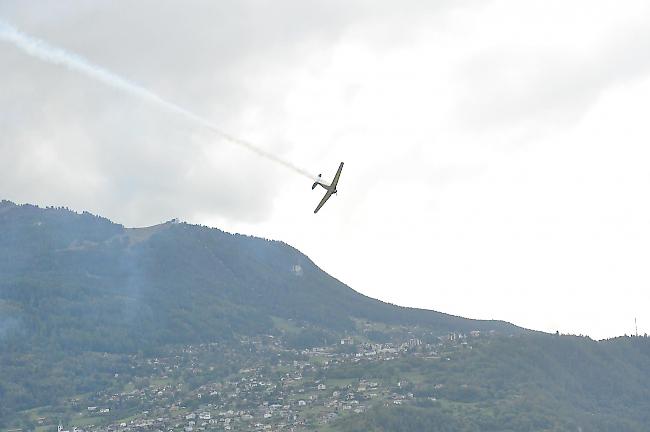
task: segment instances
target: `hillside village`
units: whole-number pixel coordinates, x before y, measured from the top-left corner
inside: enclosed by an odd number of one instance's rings
[[[122,392],[94,394],[68,400],[65,405],[67,416],[34,413],[35,426],[41,430],[56,430],[68,432],[206,431],[210,430],[285,431],[328,430],[329,425],[342,417],[362,414],[373,406],[413,404],[423,397],[413,390],[418,377],[391,373],[381,377],[367,378],[355,372],[415,359],[431,362],[450,362],[458,354],[471,349],[474,343],[483,343],[491,336],[475,331],[467,335],[454,333],[438,338],[431,344],[417,337],[386,343],[359,342],[353,337],[345,337],[333,345],[300,350],[286,347],[281,338],[270,336],[241,339],[236,349],[216,344],[204,344],[173,349],[164,357],[148,358],[129,356],[130,368],[137,376]],[[228,356],[243,366],[223,379],[210,379],[211,375],[219,367],[210,361],[215,353]],[[426,395],[425,400],[436,401],[436,395]]]

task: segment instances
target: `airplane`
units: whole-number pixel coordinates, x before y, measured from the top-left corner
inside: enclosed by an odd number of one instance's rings
[[[312,186],[312,191],[319,185],[326,189],[327,191],[325,195],[320,202],[314,212],[317,213],[328,200],[332,195],[338,193],[336,188],[344,165],[342,161],[334,178],[330,185],[322,180],[322,174],[319,174],[317,180]]]

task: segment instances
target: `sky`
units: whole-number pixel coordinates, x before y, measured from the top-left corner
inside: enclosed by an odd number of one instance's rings
[[[340,161],[346,161],[338,192],[316,216],[312,213],[324,191],[313,192],[308,178],[232,143],[182,116],[65,67],[34,58],[9,43],[0,41],[0,197],[20,203],[63,206],[96,213],[128,226],[149,226],[172,218],[287,242],[304,252],[324,270],[366,295],[401,305],[432,309],[473,318],[500,319],[537,330],[587,335],[598,339],[633,333],[636,317],[640,333],[650,332],[650,152],[647,114],[650,110],[650,4],[645,1],[480,1],[296,0],[152,1],[0,1],[0,19],[25,33],[76,54],[292,164],[309,173],[332,177]]]

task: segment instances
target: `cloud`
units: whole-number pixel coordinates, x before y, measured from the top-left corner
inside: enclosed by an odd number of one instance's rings
[[[298,144],[283,141],[284,101],[293,84],[293,77],[307,59],[316,57],[323,63],[339,39],[353,26],[371,39],[396,43],[401,37],[382,28],[383,23],[411,21],[449,7],[452,2],[410,2],[409,7],[395,9],[390,2],[296,1],[282,2],[238,1],[210,2],[194,0],[182,3],[149,1],[135,3],[100,1],[91,3],[68,1],[45,5],[29,2],[7,1],[0,6],[0,15],[27,33],[61,47],[142,86],[183,107],[213,121],[217,125],[243,139],[259,138],[258,147],[287,159]],[[129,224],[153,223],[163,218],[210,213],[251,222],[267,218],[273,209],[274,193],[291,175],[244,152],[232,151],[225,143],[199,133],[181,122],[126,95],[102,87],[88,78],[68,70],[31,59],[7,44],[0,44],[0,67],[3,71],[0,118],[2,124],[0,178],[9,199],[67,205],[104,214]]]
[[[628,8],[612,8],[602,2],[592,3],[577,2],[569,5],[553,1],[545,4],[544,9],[511,4],[508,8],[495,6],[484,18],[486,22],[477,26],[468,56],[461,61],[458,86],[460,98],[455,108],[459,125],[480,132],[511,127],[522,127],[541,135],[550,128],[575,125],[607,88],[647,76],[650,71],[650,58],[638,54],[650,50],[650,30],[646,25],[650,10],[647,5],[635,4]],[[507,13],[518,18],[504,22],[494,19],[494,13]],[[586,6],[590,9],[589,16],[584,16]],[[478,33],[485,36],[478,41]]]
[[[1,139],[0,180],[7,196],[21,201],[62,202],[77,208],[89,208],[131,224],[152,223],[166,217],[210,212],[250,221],[269,216],[273,200],[272,190],[285,181],[287,174],[257,160],[255,156],[228,148],[226,144],[124,94],[104,88],[86,77],[55,66],[32,60],[5,43],[1,45],[0,66],[4,72],[0,99],[3,134]],[[253,3],[223,3],[188,2],[182,6],[150,1],[128,6],[128,14],[123,13],[125,4],[98,2],[92,7],[72,8],[73,1],[43,10],[33,4],[4,3],[3,16],[18,22],[25,29],[139,83],[241,135],[263,135],[269,123],[280,120],[274,109],[289,83],[284,75],[306,50],[318,49],[321,38],[334,37],[337,26],[328,26],[335,9],[310,10],[297,5],[290,16],[284,8],[265,4],[258,11]],[[261,121],[242,131],[242,120],[252,110]],[[291,149],[285,144],[267,148],[270,153],[285,154]],[[259,146],[275,144],[273,137]]]

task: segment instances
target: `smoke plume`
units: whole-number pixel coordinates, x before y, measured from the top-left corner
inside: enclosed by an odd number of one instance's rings
[[[274,162],[310,179],[314,180],[315,176],[291,163],[248,142],[235,137],[223,131],[213,123],[179,106],[164,99],[147,89],[107,70],[93,64],[80,56],[49,44],[42,40],[30,36],[20,31],[6,22],[0,21],[0,40],[11,43],[29,55],[43,61],[62,66],[85,75],[114,88],[123,91],[155,105],[167,111],[183,117],[197,125],[209,130],[223,139],[246,149],[270,161]]]

